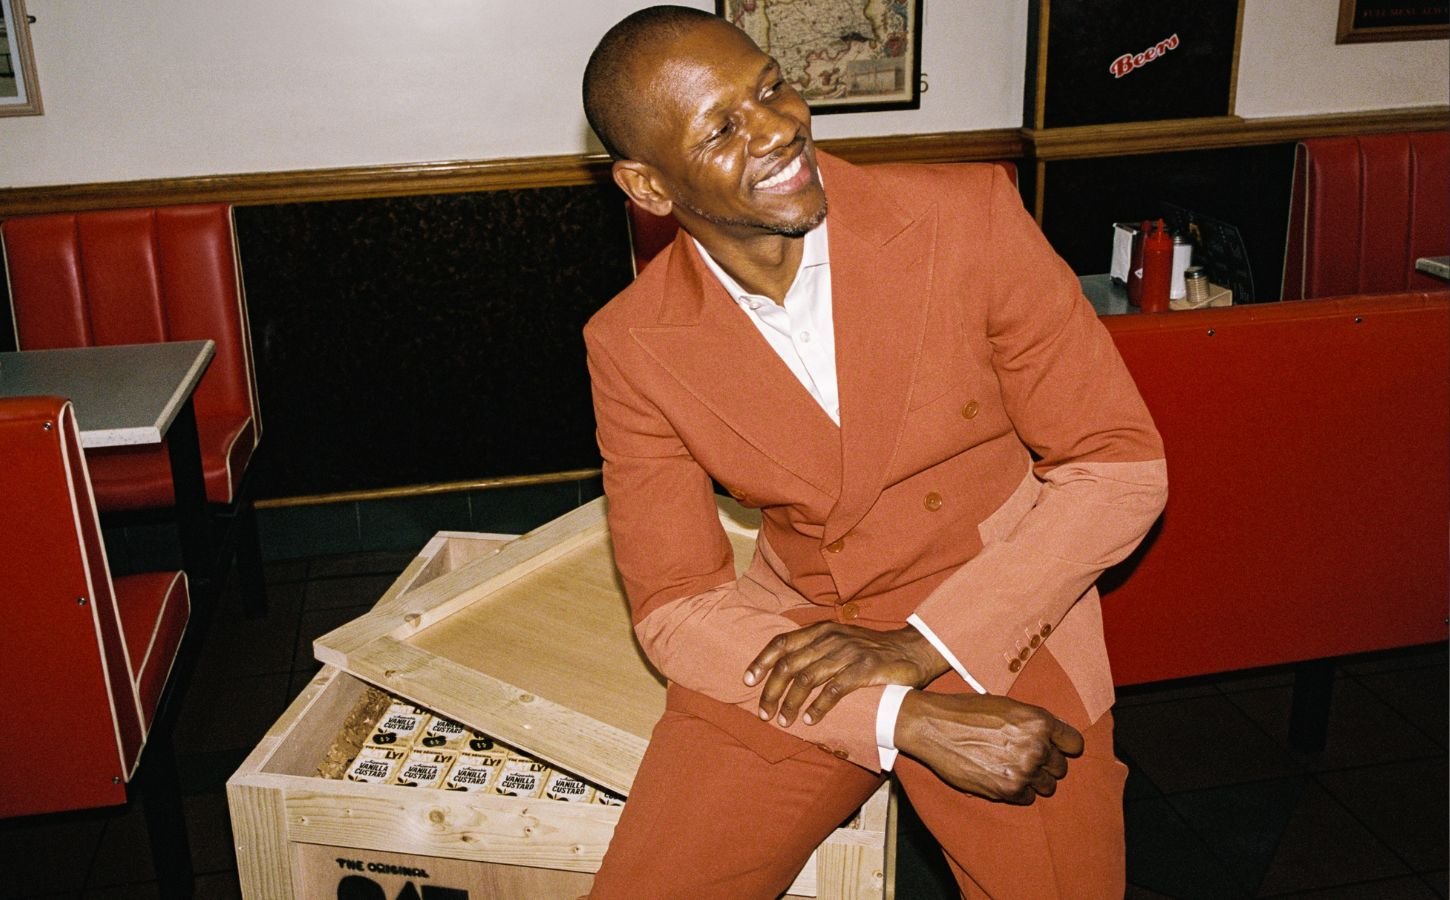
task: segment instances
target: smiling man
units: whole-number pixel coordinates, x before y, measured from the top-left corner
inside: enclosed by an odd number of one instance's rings
[[[585,71],[584,102],[591,124],[614,158],[613,179],[636,205],[679,221],[681,235],[585,328],[615,555],[642,647],[669,682],[668,700],[595,883],[594,897],[774,897],[785,889],[816,845],[893,771],[941,845],[965,896],[1104,897],[1123,895],[1122,785],[1126,769],[1112,756],[1112,688],[1094,579],[1136,545],[1161,510],[1167,492],[1161,442],[1131,380],[1070,271],[1047,246],[1001,168],[990,165],[854,167],[815,149],[808,109],[772,59],[730,23],[691,8],[654,7],[627,17],[602,38]],[[739,579],[715,511],[712,480],[763,515],[755,559]]]

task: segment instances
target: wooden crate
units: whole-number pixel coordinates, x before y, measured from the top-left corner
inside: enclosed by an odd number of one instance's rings
[[[626,794],[654,721],[663,709],[663,685],[639,654],[613,570],[599,501],[513,541],[503,536],[444,533],[434,537],[367,615],[319,639],[315,650],[326,664],[229,780],[227,786],[242,890],[246,897],[280,900],[339,896],[342,880],[371,881],[388,897],[436,895],[441,898],[576,897],[586,893],[610,840],[620,807],[329,780],[316,775],[345,718],[372,684],[511,744],[603,787]],[[895,844],[889,785],[884,785],[849,826],[837,830],[821,845],[790,889],[789,897],[878,898],[892,896],[889,847]],[[742,562],[753,544],[752,525],[734,507],[721,513]],[[592,638],[584,653],[556,649],[581,633]],[[459,640],[450,630],[490,634],[490,639]]]

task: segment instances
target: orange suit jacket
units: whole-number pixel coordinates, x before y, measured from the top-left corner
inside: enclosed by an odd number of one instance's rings
[[[713,720],[768,758],[783,758],[814,743],[868,768],[878,768],[873,722],[881,688],[853,691],[817,725],[781,729],[754,716],[759,691],[741,680],[747,664],[775,634],[823,619],[893,629],[915,612],[989,693],[1006,693],[1035,651],[1050,646],[1095,720],[1114,699],[1094,579],[1136,545],[1161,510],[1167,491],[1162,445],[1134,384],[1072,273],[1048,246],[1003,170],[993,165],[856,167],[819,154],[829,205],[828,226],[841,422],[838,428],[802,387],[707,268],[683,231],[626,289],[592,318],[585,331],[615,555],[641,644],[670,683],[670,704]],[[714,506],[712,478],[763,516],[756,558],[739,580]],[[952,674],[939,687],[963,689]]]

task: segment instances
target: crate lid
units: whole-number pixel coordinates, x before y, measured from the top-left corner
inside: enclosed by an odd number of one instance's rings
[[[314,641],[315,657],[379,687],[498,739],[611,790],[627,794],[654,725],[664,711],[665,683],[643,656],[634,637],[626,601],[616,573],[605,518],[605,501],[602,497],[503,545],[498,551],[380,602],[373,610]],[[758,514],[720,497],[721,518],[735,551],[737,571],[743,570],[753,552]]]

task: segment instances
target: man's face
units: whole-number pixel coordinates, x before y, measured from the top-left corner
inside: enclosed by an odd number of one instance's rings
[[[784,80],[778,64],[735,27],[722,20],[704,23],[670,44],[658,58],[640,63],[643,107],[653,113],[640,123],[634,143],[640,157],[657,171],[676,215],[687,230],[706,243],[711,232],[730,239],[761,234],[802,235],[825,219],[826,199],[819,179],[807,105]]]

